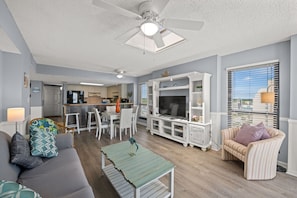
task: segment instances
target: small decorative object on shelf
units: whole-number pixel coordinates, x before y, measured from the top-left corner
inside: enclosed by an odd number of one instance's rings
[[[200,107],[201,107],[203,102],[202,103],[202,98],[199,97],[197,100],[197,106]]]
[[[116,113],[119,113],[120,111],[120,98],[118,98],[116,104]]]
[[[197,85],[196,88],[197,93],[198,92],[202,91],[202,87],[203,89],[202,85]]]
[[[137,149],[138,151],[138,146],[135,139],[132,137],[130,139],[129,137],[130,146],[130,150],[129,155],[132,156],[136,155]],[[136,148],[134,151],[133,146],[134,144]]]
[[[166,70],[165,70],[162,75],[162,77],[168,77],[169,76],[169,72]]]
[[[199,116],[195,115],[192,116],[192,121],[194,121],[198,122],[199,120]]]

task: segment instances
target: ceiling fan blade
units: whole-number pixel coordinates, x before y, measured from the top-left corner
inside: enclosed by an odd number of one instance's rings
[[[154,0],[153,3],[153,9],[156,13],[160,14],[166,6],[168,4],[169,0]]]
[[[124,43],[129,39],[139,32],[140,30],[140,28],[139,27],[135,27],[127,31],[121,35],[114,39],[122,43]]]
[[[160,33],[161,32],[158,32],[152,37],[157,47],[160,48],[164,46],[165,46],[163,39]]]
[[[196,31],[200,30],[204,24],[204,22],[200,21],[187,20],[179,19],[164,19],[162,25],[166,28],[172,28],[183,29]]]
[[[93,0],[93,4],[97,6],[105,9],[112,12],[125,16],[130,18],[134,18],[138,19],[142,18],[139,14],[126,9],[120,7],[110,3],[104,0]]]

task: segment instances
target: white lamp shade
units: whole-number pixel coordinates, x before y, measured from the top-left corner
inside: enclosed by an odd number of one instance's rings
[[[269,103],[273,104],[274,102],[275,95],[274,92],[262,92],[261,95],[261,103]]]
[[[8,108],[7,111],[7,121],[12,122],[14,122],[23,121],[25,117],[25,108],[21,108],[23,107],[19,108]]]
[[[147,36],[152,36],[157,33],[157,32],[159,29],[158,25],[155,23],[151,21],[145,21],[141,26],[141,28],[140,26],[142,32]]]

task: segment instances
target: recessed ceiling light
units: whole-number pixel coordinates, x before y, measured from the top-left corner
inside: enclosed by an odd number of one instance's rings
[[[85,85],[98,86],[104,86],[104,84],[96,83],[80,82],[80,84]]]

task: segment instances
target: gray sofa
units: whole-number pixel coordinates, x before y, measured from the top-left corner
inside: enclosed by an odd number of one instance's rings
[[[81,164],[80,160],[76,151],[73,147],[73,138],[71,134],[58,134],[56,137],[56,145],[59,150],[58,156],[44,160],[42,164],[32,169],[24,169],[14,164],[10,163],[10,147],[11,137],[4,132],[0,131],[0,180],[7,180],[17,182],[35,191],[45,198],[57,198],[61,197],[66,198],[90,198],[94,197],[93,191],[88,182]]]

